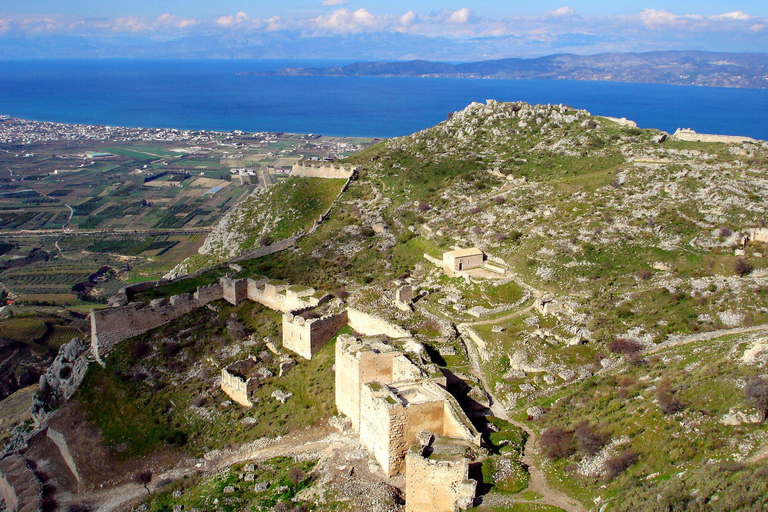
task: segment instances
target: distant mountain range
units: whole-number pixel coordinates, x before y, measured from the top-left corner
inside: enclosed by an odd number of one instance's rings
[[[342,67],[310,68],[285,68],[269,74],[304,76],[372,76],[427,77],[491,78],[504,79],[557,79],[657,83],[719,87],[750,88],[768,88],[768,53],[729,53],[690,51],[663,51],[642,53],[606,53],[588,56],[569,54],[562,54],[528,59],[512,58],[455,64],[419,60],[388,62],[358,62]]]

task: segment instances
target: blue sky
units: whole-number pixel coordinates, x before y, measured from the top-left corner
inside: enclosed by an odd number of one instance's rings
[[[331,9],[336,6],[344,5],[353,11],[361,7],[378,14],[402,14],[410,10],[426,15],[433,11],[448,9],[457,10],[466,6],[482,16],[534,15],[564,7],[569,7],[585,15],[635,14],[644,9],[666,10],[678,14],[692,14],[711,15],[734,11],[741,11],[755,16],[768,17],[768,2],[761,0],[719,1],[684,0],[647,0],[643,1],[615,0],[564,1],[558,0],[521,1],[491,0],[451,0],[429,1],[389,0],[385,2],[358,1],[354,2],[331,1],[324,7],[322,0],[286,0],[269,2],[253,0],[134,0],[130,1],[116,0],[0,0],[0,11],[36,14],[52,14],[56,13],[80,16],[125,16],[129,15],[155,17],[168,13],[180,16],[204,19],[215,19],[221,16],[243,11],[252,16],[278,16],[287,17]]]
[[[105,41],[147,45],[184,40],[188,51],[195,38],[226,39],[225,45],[247,45],[258,37],[266,48],[271,40],[292,41],[295,53],[298,43],[303,43],[309,55],[332,39],[337,43],[385,37],[390,41],[411,41],[417,38],[448,42],[448,46],[464,42],[466,50],[461,58],[494,58],[508,56],[532,56],[563,52],[587,54],[609,51],[699,50],[768,52],[768,0],[697,1],[691,0],[472,0],[390,0],[383,2],[348,0],[119,0],[0,0],[0,55],[12,56],[20,41],[33,42],[57,37],[76,47],[79,40],[87,41],[92,49]],[[435,45],[391,50],[372,44],[361,53],[384,58],[431,58],[452,54],[447,50],[440,53]]]

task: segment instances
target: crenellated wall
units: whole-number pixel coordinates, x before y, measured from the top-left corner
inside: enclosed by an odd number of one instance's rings
[[[410,333],[406,330],[383,319],[363,312],[354,308],[347,308],[349,327],[362,334],[371,336],[378,335],[384,335],[394,339],[411,337]]]
[[[472,507],[476,491],[476,481],[469,479],[469,460],[459,453],[451,454],[443,454],[439,457],[431,458],[428,454],[430,447],[423,448],[415,445],[406,455],[406,512],[454,512],[461,509],[467,509]]]
[[[347,311],[336,314],[327,315],[319,318],[306,319],[299,315],[289,312],[282,315],[282,332],[283,346],[306,359],[310,359],[342,328],[347,324]]]

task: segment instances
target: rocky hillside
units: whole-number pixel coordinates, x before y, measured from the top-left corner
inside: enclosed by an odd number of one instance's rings
[[[680,479],[668,488],[670,503],[681,498],[673,490],[729,480],[724,505],[752,483],[744,478],[765,465],[766,428],[752,423],[758,412],[743,391],[750,378],[765,373],[766,358],[735,364],[763,333],[768,317],[767,245],[753,241],[742,247],[744,236],[767,221],[768,144],[684,143],[655,130],[638,129],[630,121],[605,119],[565,106],[538,106],[491,102],[471,105],[436,127],[375,146],[349,159],[364,170],[333,208],[330,218],[293,250],[246,263],[243,275],[256,272],[347,294],[356,306],[395,318],[442,354],[437,358],[462,376],[472,373],[473,361],[484,372],[488,391],[524,422],[535,403],[532,430],[563,429],[566,449],[553,455],[545,469],[582,502],[608,500],[617,492],[631,492],[635,503],[650,503],[649,488],[672,477]],[[449,279],[423,255],[439,258],[443,251],[473,245],[484,250],[491,263],[507,273],[503,279]],[[393,307],[394,288],[405,280],[418,286],[415,312],[405,313]],[[574,432],[582,421],[595,436],[597,449],[578,450]],[[659,430],[680,440],[674,452],[654,449]],[[718,441],[702,446],[691,436],[697,430]],[[453,341],[457,324],[470,351]],[[583,404],[583,413],[573,416],[574,404]],[[731,460],[739,465],[713,469]],[[761,492],[754,485],[749,503]],[[629,409],[626,397],[637,398]]]

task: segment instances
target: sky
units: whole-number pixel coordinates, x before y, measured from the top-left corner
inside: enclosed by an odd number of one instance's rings
[[[86,39],[92,49],[100,44],[153,45],[184,40],[188,52],[197,38],[215,39],[226,40],[229,47],[253,43],[232,41],[238,37],[260,38],[264,45],[274,40],[291,41],[294,53],[301,43],[327,58],[317,50],[333,40],[337,50],[339,42],[371,40],[377,36],[386,36],[389,41],[426,38],[430,41],[441,41],[446,50],[441,52],[437,43],[416,47],[354,49],[389,58],[425,58],[448,55],[460,42],[467,57],[533,56],[562,52],[587,54],[608,51],[649,51],[661,49],[768,52],[768,0],[537,0],[389,0],[385,2],[358,0],[31,0],[0,0],[0,55],[12,57],[22,40],[32,45],[44,39],[58,38],[74,48]]]

